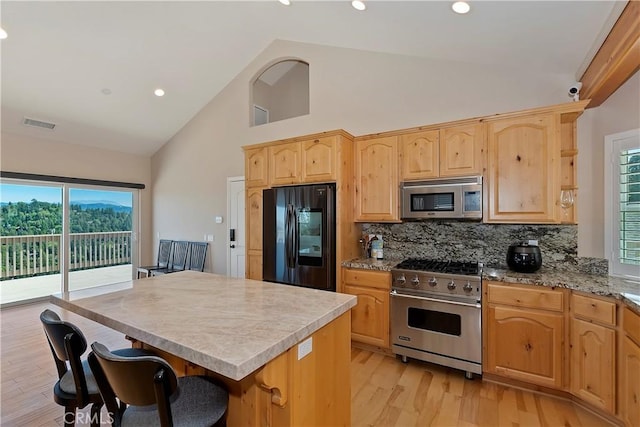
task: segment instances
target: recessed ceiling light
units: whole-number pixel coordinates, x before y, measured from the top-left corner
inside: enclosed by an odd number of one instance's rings
[[[159,88],[157,89],[155,89],[154,94],[159,97],[161,97],[165,95],[165,91],[163,89]]]
[[[6,39],[8,36],[7,32],[2,28],[0,28],[0,39]]]
[[[465,14],[469,12],[470,8],[469,4],[467,2],[463,1],[458,1],[454,3],[453,3],[452,7],[453,11],[459,14]]]
[[[280,3],[287,6],[290,5],[290,0],[278,0]]]
[[[362,11],[366,9],[366,7],[365,3],[361,0],[353,0],[352,3],[351,3],[354,8],[360,11]]]

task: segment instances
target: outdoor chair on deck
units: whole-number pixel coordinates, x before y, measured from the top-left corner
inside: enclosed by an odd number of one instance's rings
[[[138,427],[151,426],[224,426],[226,422],[226,415],[228,403],[228,391],[211,378],[200,376],[187,376],[178,378],[172,367],[162,358],[154,356],[146,356],[129,358],[119,356],[111,352],[102,344],[94,342],[91,347],[93,351],[89,355],[88,360],[107,408],[113,419],[113,426],[119,427],[132,426]]]
[[[188,267],[189,270],[204,272],[206,255],[208,246],[207,242],[190,242],[190,251]]]
[[[166,268],[151,269],[150,272],[152,276],[160,275],[185,270],[187,263],[187,257],[189,249],[189,241],[174,241],[173,243],[171,259],[169,264]]]
[[[168,267],[171,255],[173,241],[171,240],[161,239],[159,243],[158,256],[157,260],[157,264],[153,266],[143,266],[137,268],[137,278],[139,279],[142,273],[144,273],[146,277],[149,277],[152,270],[159,269],[163,269]]]
[[[92,426],[100,425],[100,412],[103,402],[94,376],[86,360],[82,361],[81,357],[87,348],[87,342],[80,329],[70,322],[64,321],[53,311],[46,309],[41,313],[40,317],[56,366],[59,380],[55,383],[53,393],[54,401],[66,409],[63,418],[65,427],[75,426],[76,410],[92,404],[90,412]],[[113,352],[123,357],[147,355],[153,355],[151,351],[131,348],[118,349]]]

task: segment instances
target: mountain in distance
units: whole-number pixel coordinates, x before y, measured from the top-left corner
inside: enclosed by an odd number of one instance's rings
[[[70,204],[76,206],[80,206],[83,210],[98,209],[113,209],[114,212],[126,212],[130,213],[132,211],[132,207],[119,204],[115,202],[109,201],[101,201],[71,201]]]
[[[125,212],[129,213],[132,211],[132,207],[123,205],[112,201],[101,200],[99,201],[73,201],[69,204],[79,206],[84,210],[99,209],[113,209],[114,212]],[[1,202],[0,205],[2,207],[6,206],[10,203],[14,204],[18,202]]]

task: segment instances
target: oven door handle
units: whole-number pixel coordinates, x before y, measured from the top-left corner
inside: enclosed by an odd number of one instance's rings
[[[416,299],[433,302],[449,304],[458,305],[468,307],[481,308],[481,305],[478,303],[474,304],[470,303],[465,303],[456,301],[437,299],[411,295],[401,294],[394,290],[390,291],[390,297],[400,297],[410,299]]]

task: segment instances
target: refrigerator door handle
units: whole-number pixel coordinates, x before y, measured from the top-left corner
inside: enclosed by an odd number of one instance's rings
[[[285,223],[285,254],[287,266],[289,268],[295,268],[293,254],[292,256],[294,241],[294,225],[293,221],[295,217],[294,216],[294,209],[293,205],[289,204],[287,208]]]

